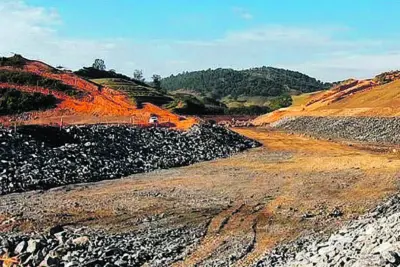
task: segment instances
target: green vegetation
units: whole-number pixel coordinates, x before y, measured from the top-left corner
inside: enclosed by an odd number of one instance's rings
[[[161,76],[156,74],[155,73],[152,77],[153,81],[152,84],[154,87],[155,88],[159,90],[161,90]]]
[[[34,74],[29,72],[20,72],[4,70],[0,70],[0,82],[20,85],[27,86],[37,86],[53,90],[62,92],[72,97],[80,98],[84,96],[85,92],[80,91],[76,89],[71,86],[64,84],[61,81],[45,78],[39,75]]]
[[[53,108],[56,106],[57,99],[51,95],[46,95],[39,93],[28,93],[19,91],[15,89],[9,88],[2,88],[0,91],[0,115],[7,115],[16,114],[29,111],[38,110],[43,110]]]
[[[215,98],[222,98],[228,96],[236,97],[241,96],[278,96],[286,93],[303,92],[311,92],[329,88],[332,85],[328,83],[323,83],[306,75],[293,71],[268,67],[262,67],[239,71],[228,69],[221,69],[190,72],[185,72],[181,74],[171,76],[162,80],[162,87],[168,90],[187,89],[199,92],[205,95],[209,95]]]
[[[92,68],[102,71],[105,71],[106,70],[106,66],[104,60],[100,59],[96,59],[92,65]]]
[[[162,87],[172,92],[177,91],[183,91],[194,92],[197,96],[203,98],[207,96],[223,103],[226,107],[223,113],[233,115],[254,115],[263,114],[281,108],[287,107],[291,105],[293,101],[291,95],[313,92],[330,88],[331,83],[323,83],[306,75],[293,71],[268,67],[262,67],[238,71],[230,69],[220,69],[191,72],[187,72],[166,78],[161,81]]]
[[[174,112],[179,114],[190,115],[205,115],[220,114],[224,114],[226,110],[226,106],[222,103],[211,98],[207,97],[201,97],[189,94],[181,93],[176,93],[172,95],[174,99],[171,103],[164,105],[164,107]]]
[[[25,59],[20,55],[15,54],[14,56],[10,57],[0,57],[0,65],[1,67],[5,66],[9,66],[17,68],[22,68],[26,63],[26,59]]]
[[[238,113],[238,115],[256,115],[263,114],[282,108],[287,107],[292,105],[293,101],[292,96],[286,94],[279,96],[275,97],[255,96],[228,97],[226,97],[221,100],[228,108],[227,114],[231,114]]]
[[[138,69],[134,71],[133,75],[133,79],[143,82],[145,82],[145,79],[143,75],[143,70],[138,70]]]
[[[292,105],[293,101],[291,96],[287,94],[285,94],[271,99],[269,106],[270,109],[275,110],[282,108],[288,107]]]

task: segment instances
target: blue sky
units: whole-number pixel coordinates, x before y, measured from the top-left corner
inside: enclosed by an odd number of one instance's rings
[[[0,53],[6,55],[15,52],[34,58],[75,69],[90,64],[96,58],[104,58],[108,67],[129,75],[136,69],[142,69],[148,77],[155,73],[165,76],[182,71],[221,67],[229,67],[237,69],[267,65],[297,70],[326,81],[340,80],[351,77],[366,78],[383,71],[400,68],[400,25],[397,20],[400,1],[394,0],[255,0],[201,0],[196,1],[172,0],[30,0],[0,0],[0,24],[8,26],[0,28],[0,35],[10,37],[0,44]]]

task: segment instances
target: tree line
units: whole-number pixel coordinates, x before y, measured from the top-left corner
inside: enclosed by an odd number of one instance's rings
[[[243,95],[250,96],[278,96],[286,93],[290,93],[294,91],[303,93],[316,91],[324,89],[330,88],[331,84],[322,82],[299,72],[269,67],[262,67],[238,71],[231,69],[223,69],[221,68],[213,70],[210,69],[201,71],[185,72],[162,79],[161,86],[168,90],[186,89],[194,91],[217,98],[221,98],[229,95],[235,97]]]

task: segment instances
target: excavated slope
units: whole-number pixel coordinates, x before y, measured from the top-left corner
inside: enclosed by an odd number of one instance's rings
[[[304,116],[337,116],[388,117],[400,115],[400,82],[398,72],[393,72],[382,74],[371,80],[349,80],[330,90],[321,92],[313,95],[307,96],[309,101],[305,101],[305,104],[294,106],[276,111],[256,118],[253,123],[258,126],[275,122],[285,117]]]
[[[149,103],[147,103],[140,107],[136,106],[124,92],[117,91],[84,79],[72,73],[58,70],[42,62],[26,60],[25,65],[21,68],[6,66],[0,67],[0,71],[25,72],[35,74],[48,79],[61,81],[63,84],[68,85],[80,92],[84,92],[84,96],[78,98],[70,96],[62,92],[52,90],[48,88],[9,83],[0,83],[0,88],[14,88],[20,91],[32,93],[37,92],[43,94],[51,94],[55,96],[59,102],[56,108],[51,110],[27,113],[22,116],[4,116],[0,117],[0,122],[6,123],[12,120],[21,120],[21,117],[27,123],[37,124],[60,123],[62,118],[63,123],[71,124],[90,123],[130,123],[146,125],[153,114],[158,116],[160,123],[171,125],[177,128],[186,129],[196,123],[197,119],[191,118],[185,119],[168,111]]]

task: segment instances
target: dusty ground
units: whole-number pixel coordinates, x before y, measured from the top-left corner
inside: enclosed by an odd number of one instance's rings
[[[235,129],[240,133],[260,141],[265,146],[229,158],[197,164],[187,167],[137,175],[124,179],[60,188],[46,192],[33,192],[0,197],[0,231],[15,230],[43,230],[57,223],[89,226],[115,232],[125,232],[145,228],[152,224],[160,227],[187,224],[196,227],[207,225],[206,233],[200,243],[190,256],[175,266],[203,265],[217,259],[227,258],[234,250],[238,257],[232,260],[238,266],[248,266],[276,244],[310,232],[335,228],[343,221],[355,217],[376,205],[380,200],[397,191],[400,166],[400,157],[396,154],[377,152],[364,148],[311,139],[262,129]],[[336,209],[342,211],[344,216],[336,217],[329,216]]]

